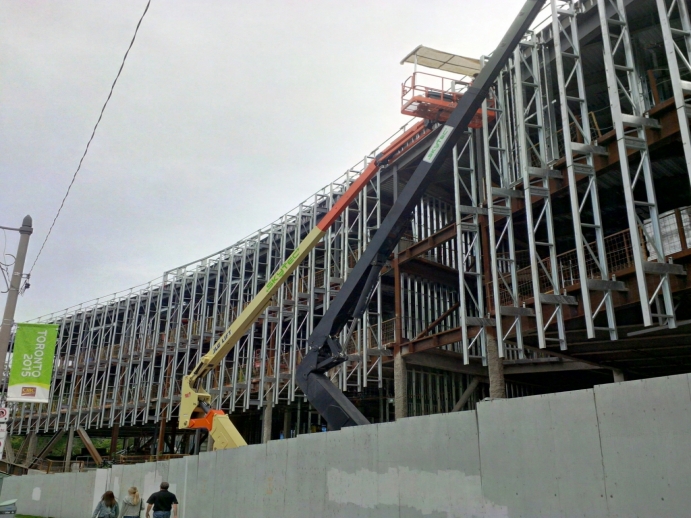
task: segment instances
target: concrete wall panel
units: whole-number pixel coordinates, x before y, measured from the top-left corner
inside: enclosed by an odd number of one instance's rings
[[[378,479],[377,484],[377,500],[375,508],[371,511],[371,516],[377,518],[399,517],[399,490],[398,469],[403,461],[404,454],[399,447],[401,443],[398,438],[398,427],[406,420],[400,420],[396,422],[377,424],[377,447],[376,454]]]
[[[251,474],[242,465],[237,462],[237,451],[235,450],[222,450],[217,452],[216,457],[216,478],[214,482],[213,516],[241,516],[238,512],[240,505],[238,501],[242,496],[242,492],[238,486],[238,480]]]
[[[98,469],[93,472],[95,475],[93,490],[92,509],[99,503],[103,495],[107,490],[108,482],[110,473],[110,469]]]
[[[117,491],[120,501],[129,486],[136,485],[145,499],[167,478],[181,503],[180,517],[235,516],[302,518],[306,516],[387,518],[428,517],[483,517],[488,518],[686,516],[691,505],[691,494],[686,490],[691,474],[691,381],[687,375],[601,386],[594,390],[480,403],[477,411],[403,419],[397,422],[308,435],[229,451],[204,453],[175,461],[124,466],[81,473],[12,477],[4,480],[0,500],[17,498],[20,514],[71,518],[88,517],[106,488]]]
[[[137,487],[143,499],[145,500],[149,497],[144,488],[144,478],[145,474],[148,470],[147,464],[136,464],[134,465],[128,465],[124,466],[121,484],[124,487]]]
[[[27,476],[18,477],[6,480],[3,483],[1,500],[18,499],[17,506],[18,513],[23,514],[31,514],[35,510],[37,506],[35,498],[34,489],[36,486],[34,482],[35,475],[25,475]],[[10,482],[16,482],[14,485]]]
[[[160,481],[157,477],[156,466],[156,462],[148,462],[139,465],[141,468],[141,482],[140,491],[142,495],[145,495],[145,499],[149,497],[153,493],[159,490]]]
[[[111,469],[111,473],[109,478],[108,489],[109,490],[113,491],[119,503],[125,497],[128,493],[128,489],[130,486],[123,486],[124,465],[114,465]]]
[[[259,444],[235,449],[235,464],[241,466],[243,465],[255,467],[250,472],[246,472],[246,477],[236,477],[237,489],[243,493],[241,500],[242,504],[238,516],[250,516],[255,512],[260,516],[266,515],[264,507],[267,494],[268,484],[266,477],[267,471],[267,452],[266,444]],[[244,483],[238,483],[238,479],[242,479]]]
[[[408,471],[402,470],[401,499],[402,510],[407,509],[410,516],[416,516],[415,511],[424,515],[438,513],[444,516],[504,516],[505,509],[485,501],[482,492],[477,434],[477,422],[471,413],[458,413],[451,415],[438,414],[426,427],[424,419],[418,418],[412,419],[408,433],[409,449],[413,449],[416,443],[422,443],[408,463],[402,466],[408,466]],[[426,495],[424,499],[416,499],[416,492]]]
[[[171,486],[171,489],[175,487],[174,493],[176,494],[179,504],[179,512],[182,517],[181,510],[185,501],[182,494],[186,486],[185,465],[185,458],[173,459],[168,462],[168,472],[167,479]]]
[[[346,428],[340,431],[326,434],[326,451],[335,453],[338,462],[333,464],[326,460],[326,484],[327,488],[324,517],[370,517],[376,507],[378,500],[377,445],[377,425],[371,426]]]
[[[75,517],[82,516],[91,516],[95,508],[97,502],[99,501],[102,494],[97,492],[96,477],[96,471],[75,474],[77,477],[74,488],[74,500],[75,508],[73,509]],[[45,475],[48,477],[51,475]]]
[[[156,461],[156,483],[159,487],[161,482],[165,481],[169,482],[170,486],[170,491],[175,492],[177,491],[177,487],[173,486],[169,479],[169,461]]]
[[[304,510],[309,509],[314,516],[323,516],[326,491],[326,464],[328,456],[328,464],[336,464],[341,461],[342,455],[331,451],[325,456],[327,433],[302,434],[295,439],[282,441],[287,444],[288,456],[286,479],[285,518],[304,518]]]
[[[184,458],[184,472],[185,484],[179,491],[177,495],[180,503],[180,518],[196,518],[198,515],[192,505],[197,492],[198,462],[198,456],[190,456]]]
[[[218,494],[216,486],[217,481],[222,477],[217,477],[216,463],[217,452],[212,451],[208,452],[200,453],[198,457],[197,486],[189,510],[193,510],[197,513],[194,517],[213,516],[218,516],[213,512],[217,493],[220,501],[222,494]],[[188,491],[188,499],[190,495]]]
[[[691,501],[688,489],[691,478],[691,400],[688,375],[668,377],[597,386],[595,392],[606,481],[607,495],[611,516],[688,516]]]
[[[61,513],[61,509],[63,488],[63,475],[55,474],[50,476],[50,483],[44,485],[45,490],[43,492],[42,499],[42,512],[38,516],[48,516],[55,517]]]
[[[531,517],[583,516],[594,517],[607,515],[597,429],[597,421],[592,390],[485,402],[478,405],[479,436],[482,471],[482,484],[484,496],[498,504],[508,506],[512,516]]]
[[[57,514],[56,518],[70,518],[74,516],[74,501],[77,490],[78,481],[80,478],[78,473],[66,473],[62,475],[61,482],[63,489],[59,505],[60,509],[60,513]]]
[[[286,475],[288,458],[288,440],[281,441],[271,441],[266,446],[265,487],[265,492],[263,500],[264,516],[282,516],[284,511],[287,479]]]

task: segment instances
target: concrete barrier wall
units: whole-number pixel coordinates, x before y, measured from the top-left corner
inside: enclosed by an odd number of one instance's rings
[[[79,474],[33,475],[5,479],[0,499],[18,498],[19,513],[54,518],[76,518],[89,516],[104,490],[112,490],[120,500],[132,484],[138,487],[145,498],[167,479],[180,502],[180,518],[223,517],[415,517],[631,517],[686,516],[691,505],[691,493],[686,489],[691,476],[691,389],[688,375],[598,386],[591,390],[480,403],[476,411],[411,418],[396,422],[301,436],[297,438],[163,462],[116,467]]]

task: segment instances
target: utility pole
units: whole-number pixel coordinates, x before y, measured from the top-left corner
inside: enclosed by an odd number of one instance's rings
[[[14,316],[21,283],[28,245],[30,236],[33,232],[32,223],[32,219],[28,214],[23,220],[22,226],[18,228],[0,227],[7,230],[19,231],[20,235],[20,240],[11,278],[8,294],[1,327],[0,328],[0,370],[0,376],[4,371],[12,326],[14,323]]]

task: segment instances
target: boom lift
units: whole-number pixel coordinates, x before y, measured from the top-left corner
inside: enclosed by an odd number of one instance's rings
[[[224,411],[211,409],[211,395],[200,386],[205,376],[219,365],[268,305],[279,288],[321,240],[328,230],[373,177],[383,168],[424,139],[432,130],[429,124],[421,121],[412,126],[396,139],[368,165],[361,175],[355,180],[329,211],[307,235],[261,290],[201,359],[191,372],[183,378],[179,422],[179,429],[207,429],[214,441],[214,450],[232,448],[247,444]]]
[[[381,270],[402,235],[413,209],[456,142],[473,121],[492,84],[542,7],[544,0],[528,0],[497,48],[471,85],[461,94],[447,100],[442,91],[436,121],[446,120],[428,151],[394,204],[366,249],[310,337],[307,353],[297,369],[297,383],[312,404],[327,422],[330,430],[337,430],[346,426],[368,424],[367,420],[324,373],[348,360],[337,336],[350,319],[354,324],[364,312]],[[224,411],[211,409],[211,395],[200,386],[203,378],[219,365],[266,307],[280,286],[318,243],[332,224],[381,168],[421,140],[431,130],[430,123],[421,121],[406,132],[373,161],[294,251],[232,324],[214,344],[191,373],[183,378],[179,423],[180,429],[207,429],[214,440],[214,450],[247,445]]]
[[[402,235],[413,210],[456,143],[472,122],[496,78],[543,6],[545,0],[527,0],[506,34],[477,77],[460,98],[448,100],[457,103],[426,154],[393,205],[367,247],[310,337],[308,343],[308,351],[297,369],[297,382],[309,401],[327,422],[329,429],[336,430],[346,426],[368,424],[367,420],[338,388],[330,380],[324,373],[348,360],[338,339],[338,335],[350,320],[354,326],[365,310],[383,267]]]

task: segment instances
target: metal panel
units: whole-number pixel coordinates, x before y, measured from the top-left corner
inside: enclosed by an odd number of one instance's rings
[[[691,399],[688,375],[675,376],[596,386],[595,391],[603,461],[606,477],[606,489],[610,511],[613,516],[684,516],[688,514],[689,502],[687,487],[691,474],[691,450],[688,446],[691,439]]]

